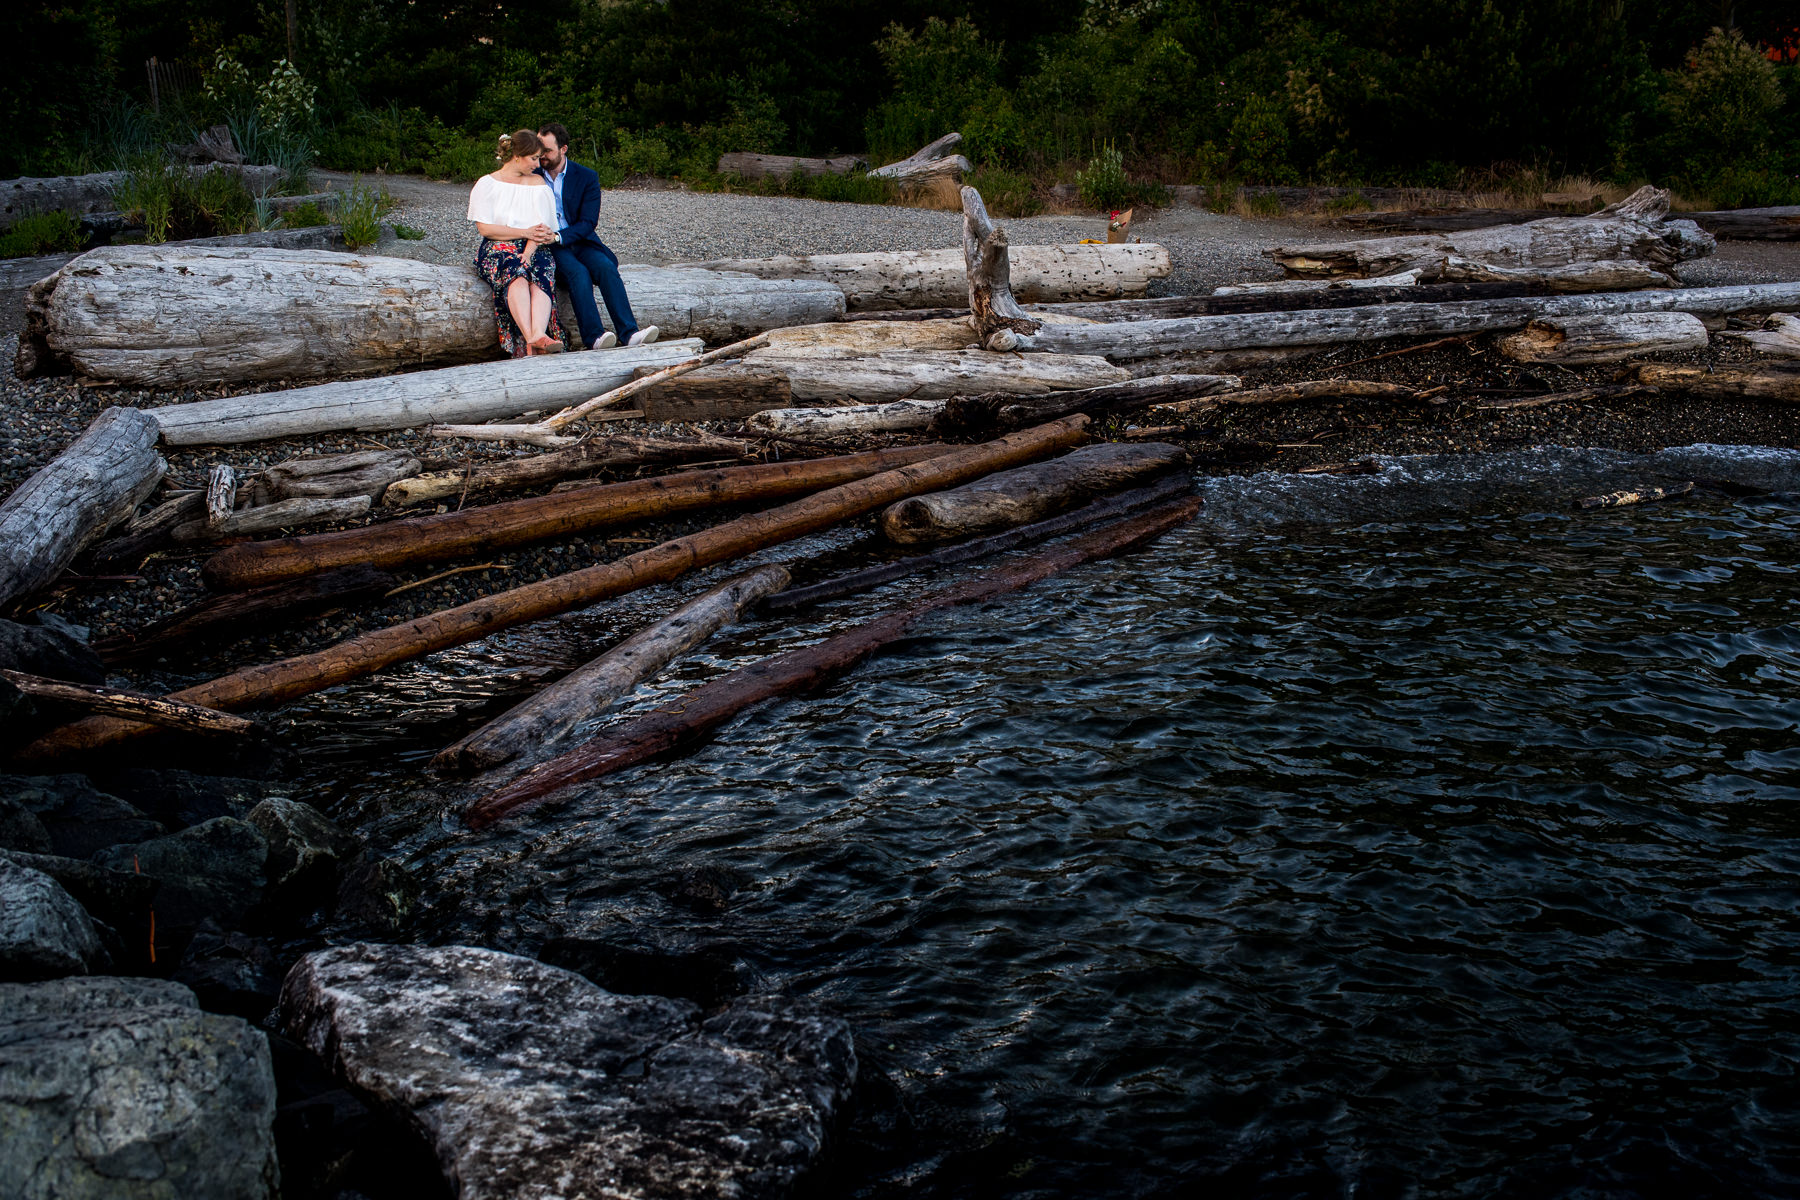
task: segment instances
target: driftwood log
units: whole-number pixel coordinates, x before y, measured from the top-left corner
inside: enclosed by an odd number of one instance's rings
[[[1697,485],[1690,481],[1679,485],[1618,491],[1601,495],[1578,498],[1574,506],[1583,510],[1592,510],[1633,506],[1686,496],[1692,493]]]
[[[1491,283],[1514,283],[1540,286],[1549,293],[1578,293],[1673,287],[1679,286],[1679,280],[1667,271],[1646,263],[1630,260],[1603,260],[1523,267],[1499,266],[1453,254],[1447,257],[1438,278],[1442,282]]]
[[[1554,363],[1572,366],[1603,364],[1646,355],[1674,353],[1705,349],[1709,343],[1708,331],[1700,319],[1688,313],[1621,313],[1569,318],[1546,318],[1531,322],[1522,330],[1499,339],[1496,346],[1504,356],[1515,361]]]
[[[209,469],[207,486],[205,490],[205,510],[204,525],[210,530],[218,530],[234,511],[237,501],[238,484],[235,470],[227,464],[216,464]]]
[[[873,177],[892,179],[899,183],[917,185],[942,179],[958,183],[962,175],[972,173],[973,169],[968,159],[954,150],[963,140],[960,132],[951,132],[933,141],[904,159],[871,170],[867,173]]]
[[[1800,402],[1800,364],[1783,364],[1713,367],[1666,364],[1639,364],[1632,372],[1637,383],[1661,390],[1679,392],[1710,398],[1773,400],[1791,403]]]
[[[809,494],[929,459],[948,450],[940,445],[872,451],[846,456],[689,472],[578,489],[352,529],[231,546],[210,558],[201,571],[208,586],[221,591],[257,586],[360,563],[389,568],[486,553],[556,537],[568,537],[630,522],[733,504],[764,502]]]
[[[1745,331],[1728,331],[1722,336],[1741,341],[1760,353],[1778,357],[1800,358],[1800,319],[1787,314],[1776,314],[1769,317],[1761,330]]]
[[[98,542],[82,560],[89,569],[99,573],[115,570],[134,570],[151,554],[172,544],[175,530],[188,524],[205,512],[205,491],[193,490],[164,501],[145,513],[133,517],[120,535]]]
[[[462,470],[434,471],[398,480],[387,487],[381,500],[389,506],[406,506],[454,497],[465,499],[496,492],[536,487],[586,475],[608,467],[658,465],[755,457],[755,444],[740,440],[701,434],[675,437],[596,436],[568,449],[547,454],[470,466]]]
[[[173,698],[230,710],[279,703],[373,673],[385,667],[657,583],[852,520],[911,495],[943,489],[1065,449],[1086,438],[1087,418],[1073,417],[983,444],[952,451],[928,460],[836,487],[766,512],[745,516],[619,559],[530,584],[351,639],[327,649],[265,665],[249,667],[176,693]],[[92,718],[49,733],[21,751],[21,757],[42,760],[109,744],[145,731],[129,722]]]
[[[971,324],[978,341],[992,350],[1013,350],[1018,335],[1035,333],[1043,323],[1028,316],[1012,295],[1009,244],[1005,230],[990,219],[978,190],[965,185],[961,190],[964,217],[963,246]]]
[[[1413,269],[1393,275],[1367,278],[1353,276],[1333,279],[1319,279],[1305,278],[1253,282],[1220,286],[1213,290],[1213,296],[1234,296],[1324,292],[1345,289],[1380,288],[1409,288],[1419,285],[1421,271]]]
[[[1800,282],[1634,292],[1528,297],[1440,304],[1402,304],[1294,312],[1247,313],[1090,325],[1048,325],[1033,336],[1022,337],[1023,349],[1102,356],[1116,362],[1201,352],[1258,348],[1311,347],[1398,337],[1466,334],[1520,328],[1532,320],[1632,312],[1684,312],[1700,316],[1800,310]]]
[[[0,678],[28,696],[70,706],[89,713],[142,722],[155,726],[203,734],[244,734],[255,730],[255,723],[246,718],[173,699],[103,686],[52,680],[9,669],[0,669]]]
[[[846,310],[841,292],[826,284],[805,280],[760,280],[750,275],[624,264],[619,270],[639,325],[656,324],[665,337],[698,337],[712,343],[737,341],[769,329],[839,320]],[[557,289],[559,313],[574,346],[578,327],[565,285]],[[612,330],[611,315],[602,304],[598,305],[603,325]]]
[[[1333,379],[1278,385],[1265,388],[1233,391],[1208,397],[1180,400],[1162,404],[1162,408],[1181,413],[1203,412],[1226,406],[1278,405],[1320,399],[1372,399],[1392,401],[1417,401],[1420,397],[1419,389],[1406,385],[1382,382]]]
[[[1561,214],[1541,208],[1531,209],[1464,208],[1459,209],[1425,208],[1342,214],[1331,221],[1339,227],[1365,232],[1454,232],[1528,223]]]
[[[716,260],[680,265],[751,274],[763,279],[807,279],[831,283],[843,291],[849,311],[962,306],[967,303],[967,272],[961,249],[935,250],[796,256],[761,259]],[[1015,246],[1010,248],[1011,286],[1016,299],[1026,303],[1108,299],[1144,295],[1151,280],[1168,276],[1172,268],[1166,248],[1152,244]]]
[[[342,523],[365,515],[372,509],[372,500],[366,495],[337,498],[295,498],[237,510],[179,526],[172,533],[172,541],[179,543],[192,543],[268,532],[311,525]]]
[[[771,368],[785,374],[794,400],[818,404],[887,403],[904,399],[924,400],[990,392],[1034,395],[1123,381],[1129,374],[1098,356],[1073,356],[1060,363],[1043,356],[1019,356],[979,350],[890,350],[868,355],[828,348],[791,351],[770,347],[752,353],[742,365],[751,369]]]
[[[1659,389],[1639,384],[1607,385],[1500,399],[1476,406],[1478,411],[1503,411],[1534,408],[1558,404],[1581,402],[1596,399],[1618,399],[1641,395],[1656,395]]]
[[[341,498],[358,496],[379,499],[393,483],[420,474],[420,460],[406,451],[370,450],[343,454],[312,456],[284,461],[266,468],[250,478],[250,503],[253,507],[296,498]]]
[[[1800,240],[1800,206],[1775,207],[1684,213],[1687,218],[1718,238],[1730,240]]]
[[[597,714],[735,620],[746,608],[786,587],[790,577],[786,567],[774,565],[757,568],[729,580],[690,601],[665,618],[632,635],[607,652],[439,753],[431,762],[432,770],[449,775],[472,774],[514,762],[525,764],[552,757],[556,749],[581,722]]]
[[[974,395],[949,399],[930,428],[941,436],[979,434],[1022,427],[1080,412],[1095,418],[1117,416],[1151,407],[1233,391],[1241,387],[1241,379],[1234,375],[1161,374],[1085,389],[1056,392],[1039,397],[1020,397],[1001,394]]]
[[[754,428],[783,436],[815,437],[863,436],[928,428],[943,409],[946,400],[901,400],[888,403],[816,408],[786,408],[761,411],[751,416],[747,423]]]
[[[735,175],[747,181],[756,181],[767,178],[787,178],[795,175],[810,176],[829,174],[847,174],[867,166],[867,160],[859,156],[849,155],[827,158],[811,158],[738,151],[722,154],[717,161],[716,170],[720,175]]]
[[[167,466],[156,450],[156,423],[140,410],[114,407],[104,410],[62,454],[31,476],[0,504],[0,608],[51,583],[85,546],[125,519],[159,485]]]
[[[666,382],[636,401],[645,419],[654,422],[693,422],[742,419],[762,410],[790,406],[793,394],[786,375],[772,367],[733,364],[718,374],[709,374],[711,367]],[[639,374],[648,374],[652,368],[639,368]]]
[[[109,171],[77,176],[22,178],[0,181],[0,230],[10,229],[20,217],[40,212],[60,211],[79,216],[113,211],[116,207],[115,193],[126,182],[126,172]],[[269,165],[232,166],[211,165],[190,167],[189,173],[196,176],[211,171],[220,170],[241,176],[252,194],[268,192],[280,181],[284,169]]]
[[[889,540],[904,544],[941,541],[987,533],[1040,520],[1073,505],[1186,466],[1187,454],[1178,447],[1160,443],[1105,443],[1081,448],[1061,457],[1000,472],[950,490],[911,497],[891,505],[880,514],[880,529]]]
[[[469,805],[464,821],[480,829],[524,806],[575,785],[646,762],[701,737],[756,703],[813,688],[902,636],[923,617],[949,607],[985,601],[1032,584],[1080,564],[1113,554],[1186,523],[1199,511],[1199,499],[1188,496],[1092,532],[1019,562],[995,569],[819,643],[784,653],[732,672],[686,695],[679,703],[628,721],[577,749],[541,765]]]
[[[1371,286],[1375,281],[1347,278],[1332,280],[1290,280],[1309,285],[1298,291],[1242,291],[1228,294],[1034,305],[1027,310],[1034,315],[1067,315],[1105,323],[1241,313],[1314,310],[1359,307],[1381,304],[1418,303],[1432,304],[1545,295],[1551,290],[1542,284],[1498,283],[1439,283],[1410,286]],[[868,319],[860,315],[846,316],[847,323]]]

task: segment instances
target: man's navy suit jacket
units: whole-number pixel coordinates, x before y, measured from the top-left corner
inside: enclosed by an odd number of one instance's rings
[[[563,215],[568,224],[562,232],[562,243],[568,245],[577,245],[585,242],[599,246],[603,245],[595,234],[601,202],[601,190],[596,172],[571,160],[566,160],[563,187]],[[549,173],[540,167],[539,173],[549,182]]]

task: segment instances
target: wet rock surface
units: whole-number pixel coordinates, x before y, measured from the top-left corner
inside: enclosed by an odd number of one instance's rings
[[[253,824],[233,818],[219,817],[171,835],[134,844],[112,846],[93,857],[96,864],[120,871],[140,871],[158,882],[157,909],[176,928],[191,931],[208,918],[229,928],[240,925],[261,906],[269,844]]]
[[[0,985],[0,1192],[11,1200],[201,1200],[214,1197],[247,1200],[276,1195],[279,1181],[273,1133],[275,1090],[265,1036],[238,1018],[203,1013],[186,987],[163,980],[101,977]]]
[[[49,853],[72,858],[87,858],[108,847],[154,838],[165,832],[165,828],[125,801],[96,789],[85,776],[69,774],[52,776],[0,776],[0,795],[34,814],[49,836]],[[11,848],[30,849],[22,845]]]
[[[90,918],[78,903],[49,875],[0,857],[0,979],[23,981],[86,973],[109,964]]]
[[[337,891],[344,865],[356,856],[360,844],[309,804],[283,798],[271,798],[260,803],[249,814],[249,822],[266,838],[268,850],[265,869],[271,907],[285,915],[302,916],[331,902]]]
[[[483,948],[359,945],[322,950],[304,957],[283,984],[281,1030],[327,1060],[358,1095],[381,1108],[406,1113],[434,1145],[445,1173],[458,1181],[461,1197],[772,1196],[786,1194],[818,1156],[856,1078],[856,1060],[848,1028],[837,1019],[796,1012],[783,1002],[743,1000],[711,1019],[685,1000],[615,995],[568,971]]]
[[[50,678],[95,684],[105,682],[105,668],[97,655],[88,647],[86,630],[52,614],[40,613],[29,623],[0,620],[0,667]]]

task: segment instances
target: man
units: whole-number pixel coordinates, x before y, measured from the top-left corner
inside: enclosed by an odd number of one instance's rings
[[[589,349],[610,348],[621,338],[631,347],[656,342],[660,330],[654,325],[641,328],[637,325],[619,272],[617,256],[597,238],[596,228],[602,196],[596,172],[571,161],[567,156],[568,132],[561,123],[548,123],[537,130],[542,146],[539,172],[552,188],[558,224],[558,240],[550,245],[559,281],[565,282],[574,308],[582,344]],[[597,285],[616,332],[606,332],[593,295]]]

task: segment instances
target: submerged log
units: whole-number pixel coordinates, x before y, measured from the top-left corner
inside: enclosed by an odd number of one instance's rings
[[[961,306],[967,303],[967,273],[962,250],[952,249],[720,260],[681,265],[752,274],[765,279],[810,279],[831,283],[843,290],[849,311]],[[1143,295],[1152,279],[1166,277],[1172,269],[1166,248],[1152,244],[1017,246],[1010,248],[1010,281],[1015,298],[1024,303],[1107,299]]]
[[[155,726],[203,734],[243,734],[255,730],[255,723],[246,718],[177,700],[103,686],[52,680],[9,669],[0,669],[0,678],[28,696],[71,706],[90,713],[142,722]]]
[[[1718,238],[1730,240],[1800,240],[1800,206],[1773,207],[1715,211],[1693,212],[1684,215]]]
[[[811,158],[738,151],[721,154],[715,169],[719,175],[736,175],[747,181],[756,181],[768,178],[787,178],[795,175],[808,176],[831,174],[846,174],[868,165],[866,159],[853,154],[829,158]]]
[[[51,583],[85,546],[127,517],[157,487],[167,466],[156,450],[157,423],[140,410],[114,407],[104,410],[65,451],[26,480],[0,504],[0,608]]]
[[[176,654],[190,647],[214,651],[233,640],[260,629],[294,624],[361,602],[380,598],[395,586],[395,577],[372,566],[358,565],[321,573],[299,581],[277,583],[245,591],[207,598],[138,631],[96,641],[92,647],[107,664],[135,663]]]
[[[1677,313],[1622,313],[1570,318],[1547,318],[1531,322],[1523,330],[1499,339],[1496,346],[1505,357],[1520,362],[1546,362],[1573,366],[1603,364],[1646,355],[1685,352],[1707,348],[1710,339],[1705,326],[1695,315]]]
[[[223,591],[261,585],[360,563],[390,568],[485,553],[557,537],[569,537],[633,521],[743,503],[755,503],[804,495],[926,460],[948,450],[940,445],[874,451],[845,456],[690,472],[579,489],[352,529],[237,545],[215,554],[201,569],[208,586]]]
[[[1729,399],[1738,398],[1800,402],[1800,364],[1776,364],[1713,367],[1665,364],[1640,364],[1632,372],[1637,383],[1655,388],[1711,398]]]
[[[1695,490],[1696,484],[1690,481],[1677,486],[1625,490],[1594,496],[1580,498],[1575,503],[1576,507],[1583,510],[1591,510],[1631,506],[1660,501],[1666,499],[1687,496]]]
[[[872,169],[867,173],[873,177],[891,179],[901,183],[918,184],[944,178],[957,183],[963,174],[971,173],[973,169],[968,159],[952,151],[964,140],[959,132],[951,132],[929,143],[904,159]]]
[[[1778,357],[1800,358],[1800,319],[1786,314],[1775,314],[1768,318],[1763,329],[1758,331],[1728,331],[1722,336],[1743,342],[1758,352]]]
[[[691,600],[664,619],[637,632],[600,656],[436,755],[430,768],[443,775],[473,774],[512,762],[530,763],[547,758],[577,725],[603,710],[736,619],[750,605],[785,588],[790,578],[786,567],[770,565],[737,576]]]
[[[465,812],[465,822],[478,829],[566,788],[646,762],[705,735],[756,703],[813,688],[897,639],[926,615],[953,606],[980,602],[1023,588],[1080,564],[1113,554],[1188,522],[1199,511],[1199,499],[1186,497],[1099,529],[1017,563],[1005,565],[816,644],[781,654],[729,673],[686,695],[678,704],[631,719],[569,753],[538,766],[507,785],[476,800]]]
[[[579,445],[553,453],[483,464],[465,469],[416,474],[388,485],[381,499],[387,506],[408,506],[456,496],[465,499],[495,492],[530,488],[581,476],[609,467],[677,464],[685,462],[754,457],[757,452],[754,443],[706,434],[671,437],[601,436],[582,441]]]
[[[767,512],[745,516],[619,559],[519,587],[389,628],[373,631],[321,651],[249,668],[177,692],[174,698],[229,710],[283,702],[376,672],[384,667],[654,584],[668,582],[694,570],[817,532],[870,513],[906,496],[944,489],[1069,447],[1085,439],[1086,417],[1073,417],[836,487]],[[27,758],[44,759],[112,743],[144,731],[128,722],[94,718],[49,733],[21,752]]]
[[[1110,417],[1191,398],[1231,391],[1241,387],[1241,378],[1231,375],[1160,374],[1085,389],[1061,391],[1038,397],[1019,397],[994,393],[951,398],[931,427],[940,436],[977,434],[997,429],[1013,429],[1081,412],[1094,417]]]
[[[1158,443],[1104,443],[1076,450],[1060,458],[1000,472],[950,490],[911,497],[888,507],[880,516],[880,529],[893,542],[908,544],[967,537],[1032,522],[1099,495],[1184,467],[1188,456],[1179,447]]]
[[[371,450],[344,454],[314,456],[283,461],[265,469],[251,479],[251,503],[253,507],[295,498],[340,498],[361,496],[378,500],[392,484],[419,474],[422,466],[419,460],[407,451]]]

